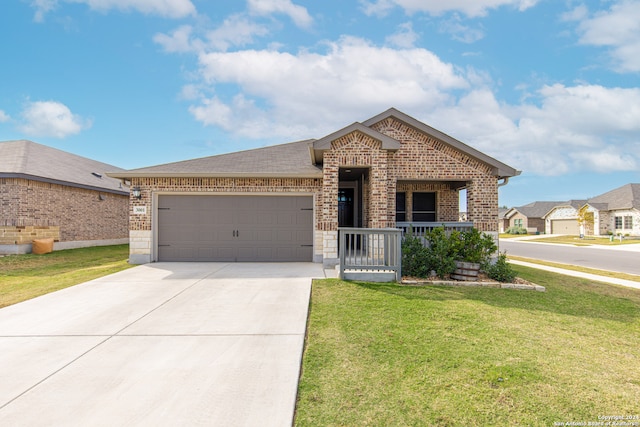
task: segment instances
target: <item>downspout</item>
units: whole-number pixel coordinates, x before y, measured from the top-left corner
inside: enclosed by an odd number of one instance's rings
[[[496,186],[501,187],[507,185],[509,181],[509,177],[503,177],[498,179],[502,179],[503,181],[502,183],[498,183],[498,185]]]

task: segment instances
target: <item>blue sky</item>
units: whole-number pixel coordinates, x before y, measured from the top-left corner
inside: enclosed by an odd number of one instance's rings
[[[586,199],[630,182],[640,182],[640,1],[502,0],[6,0],[0,7],[0,140],[27,139],[124,168],[135,168],[310,138],[319,138],[356,121],[362,121],[392,106],[524,172],[500,190],[500,205],[517,206],[536,200]]]

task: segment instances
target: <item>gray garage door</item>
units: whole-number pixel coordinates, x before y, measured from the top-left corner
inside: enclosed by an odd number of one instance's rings
[[[311,196],[213,196],[163,195],[158,198],[158,261],[312,261],[313,229],[313,202]]]
[[[552,234],[557,234],[578,235],[580,234],[579,227],[578,223],[576,219],[567,219],[563,220],[551,220],[551,230]]]

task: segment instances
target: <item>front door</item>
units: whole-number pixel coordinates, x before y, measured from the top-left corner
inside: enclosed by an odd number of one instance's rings
[[[354,188],[340,188],[338,191],[338,219],[339,227],[354,227],[355,223],[354,219],[355,217],[355,208]]]

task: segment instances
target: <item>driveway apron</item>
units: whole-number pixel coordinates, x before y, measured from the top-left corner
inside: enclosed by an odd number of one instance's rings
[[[325,277],[320,263],[157,263],[140,266],[18,304],[0,309],[0,425],[57,426],[146,425],[285,426],[292,424],[303,346],[312,277]]]

